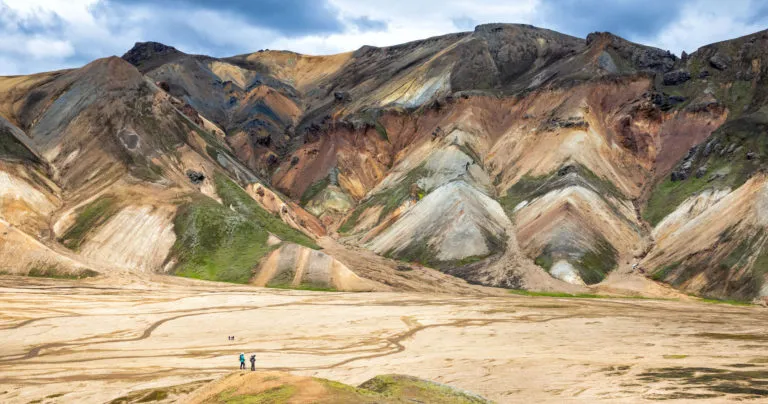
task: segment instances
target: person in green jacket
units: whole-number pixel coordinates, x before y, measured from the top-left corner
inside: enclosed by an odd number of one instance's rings
[[[240,363],[240,369],[246,369],[245,361],[245,357],[244,353],[241,353],[239,357]]]

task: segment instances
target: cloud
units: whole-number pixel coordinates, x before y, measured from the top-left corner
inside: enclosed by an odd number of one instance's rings
[[[309,54],[327,54],[354,50],[363,45],[386,46],[458,31],[471,31],[477,24],[501,22],[530,24],[582,37],[593,31],[609,31],[633,41],[679,52],[683,50],[690,52],[702,45],[743,35],[764,29],[768,21],[768,6],[761,0],[664,0],[612,0],[517,0],[513,2],[501,2],[497,0],[389,0],[385,3],[371,0],[90,0],[0,0],[0,74],[18,74],[80,66],[100,57],[123,54],[134,42],[151,40],[166,43],[186,52],[222,56],[251,52],[260,49],[286,49]]]
[[[645,0],[641,1],[631,0],[613,0],[609,2],[601,0],[551,0],[542,3],[541,15],[544,21],[549,23],[548,28],[559,30],[574,35],[585,37],[588,33],[596,31],[608,31],[624,37],[643,38],[655,35],[678,18],[682,7],[691,0]]]
[[[359,30],[363,32],[370,31],[383,31],[387,29],[387,22],[380,20],[374,20],[367,16],[360,17],[351,19],[351,21]]]
[[[479,25],[475,19],[465,16],[460,17],[456,17],[451,19],[452,22],[456,29],[463,31],[468,31],[473,30],[476,25]]]
[[[290,37],[300,36],[310,34],[324,34],[343,31],[343,26],[338,17],[338,10],[323,0],[230,0],[226,1],[214,0],[104,0],[105,5],[116,4],[127,6],[151,6],[169,13],[174,13],[203,10],[224,14],[231,18],[238,19],[250,25],[278,32],[283,35]]]
[[[677,53],[684,50],[690,53],[702,46],[712,43],[747,35],[765,29],[768,22],[768,9],[759,7],[762,3],[758,1],[742,1],[734,0],[727,2],[722,2],[714,0],[700,0],[689,3],[681,9],[680,14],[677,20],[648,40],[656,46],[666,49],[670,49]]]

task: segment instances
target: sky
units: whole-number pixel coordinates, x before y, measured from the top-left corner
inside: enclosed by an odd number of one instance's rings
[[[768,1],[760,0],[412,0],[43,0],[0,0],[0,75],[26,74],[81,66],[97,58],[123,54],[137,41],[155,41],[176,47],[184,52],[222,57],[251,52],[261,49],[283,49],[309,54],[329,54],[354,50],[364,45],[386,46],[453,32],[473,30],[477,24],[497,22],[530,24],[584,38],[591,31],[608,31],[633,41],[669,50],[676,54],[695,51],[699,46],[748,34],[768,28]]]

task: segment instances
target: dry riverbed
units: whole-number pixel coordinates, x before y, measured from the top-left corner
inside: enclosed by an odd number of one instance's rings
[[[768,399],[768,311],[760,308],[662,300],[626,299],[579,299],[521,296],[460,296],[406,293],[335,293],[278,290],[209,283],[157,276],[147,279],[73,281],[0,277],[0,403],[58,402],[104,403],[137,391],[219,378],[237,369],[237,355],[242,352],[257,354],[257,368],[325,378],[355,385],[381,374],[406,374],[443,383],[471,391],[498,402],[688,402],[720,402],[739,399],[759,401]]]

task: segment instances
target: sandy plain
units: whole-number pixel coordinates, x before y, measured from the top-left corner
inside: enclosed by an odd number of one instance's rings
[[[79,281],[0,277],[0,403],[54,402],[104,403],[134,391],[220,378],[236,370],[238,353],[256,353],[258,370],[286,371],[299,375],[321,377],[356,385],[378,374],[405,374],[445,383],[474,392],[501,403],[528,402],[552,403],[575,402],[725,402],[733,400],[766,400],[768,396],[768,312],[764,309],[687,301],[613,298],[585,299],[519,296],[447,295],[423,293],[338,293],[280,290],[204,282],[154,275],[145,278],[99,279]]]

